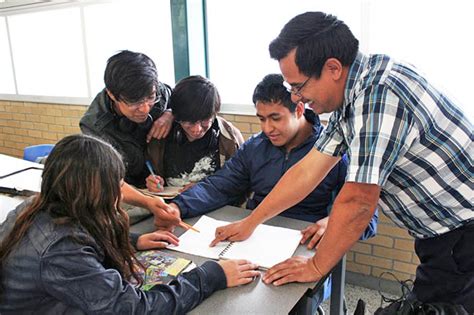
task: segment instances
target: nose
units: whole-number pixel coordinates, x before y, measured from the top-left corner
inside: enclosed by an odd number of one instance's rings
[[[262,121],[261,124],[262,131],[266,134],[271,133],[269,132],[273,131],[273,126],[270,120],[265,120],[267,121]]]
[[[200,123],[197,123],[193,125],[190,129],[192,133],[196,135],[201,133],[203,129]]]
[[[145,103],[143,104],[142,104],[138,107],[138,111],[144,114],[148,114],[150,111],[153,105],[151,104]]]

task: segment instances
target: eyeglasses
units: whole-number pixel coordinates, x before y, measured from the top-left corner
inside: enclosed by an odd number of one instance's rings
[[[283,85],[287,90],[288,92],[295,95],[299,97],[302,97],[301,92],[302,90],[310,79],[312,77],[308,77],[303,83],[295,85],[292,86],[292,85],[285,81],[284,80]]]
[[[158,102],[161,100],[161,95],[159,94],[155,94],[151,96],[145,98],[140,101],[133,103],[129,103],[125,101],[123,101],[127,106],[129,109],[133,110],[137,110],[141,107],[145,105],[152,107]]]
[[[209,128],[212,124],[214,120],[215,117],[212,117],[206,120],[202,120],[194,122],[186,121],[177,121],[182,127],[187,128],[191,128],[199,124],[203,129],[205,129]]]

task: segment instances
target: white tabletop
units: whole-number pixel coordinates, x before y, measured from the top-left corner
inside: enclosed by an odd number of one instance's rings
[[[0,154],[0,177],[19,171],[18,173],[0,179],[0,187],[11,188],[21,191],[26,190],[39,193],[41,185],[41,176],[44,165],[24,160],[6,155]]]
[[[0,154],[0,176],[3,176],[19,170],[31,167],[43,168],[44,166],[41,164],[32,162],[14,157],[8,155]]]
[[[235,314],[288,314],[293,307],[308,289],[315,287],[316,283],[292,283],[277,287],[265,284],[259,279],[249,284],[223,290],[216,292],[193,310],[189,314],[201,314],[205,315],[214,314],[224,314],[228,315]],[[245,209],[228,206],[222,208],[206,214],[207,215],[216,219],[230,221],[234,221],[242,218],[248,215],[251,211]],[[278,216],[269,220],[264,224],[286,227],[296,229],[301,229],[307,226],[309,222]],[[154,230],[153,219],[149,218],[132,226],[131,231],[138,233],[146,233]],[[199,265],[208,259],[201,257],[182,253],[172,252],[173,255],[189,259]],[[313,252],[306,249],[305,246],[300,245],[294,255],[312,256]],[[194,224],[198,218],[185,219],[187,223]],[[182,229],[177,228],[176,234],[182,234]]]

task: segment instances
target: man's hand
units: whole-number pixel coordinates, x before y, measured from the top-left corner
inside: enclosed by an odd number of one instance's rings
[[[302,238],[300,242],[302,244],[306,243],[306,242],[309,238],[310,240],[307,246],[308,249],[314,249],[319,242],[326,230],[329,218],[330,217],[326,217],[324,218],[319,220],[315,223],[307,227],[300,232],[303,234]]]
[[[249,238],[255,229],[257,225],[252,225],[246,218],[241,220],[237,221],[228,225],[217,228],[215,234],[215,239],[211,242],[210,246],[212,247],[222,241],[241,241]]]
[[[161,139],[165,138],[167,136],[171,129],[174,118],[173,114],[169,111],[165,111],[156,121],[155,120],[152,127],[147,135],[146,139],[147,143],[151,141],[152,138]]]
[[[183,186],[179,191],[179,193],[181,193],[189,189],[195,185],[197,183],[192,182],[190,183],[189,183]]]
[[[273,285],[277,286],[292,282],[312,282],[320,280],[323,276],[316,269],[312,261],[312,258],[301,256],[296,256],[288,259],[270,268],[265,274],[262,279],[264,283],[268,284],[272,283]]]
[[[221,260],[217,263],[223,268],[226,278],[227,282],[227,287],[233,287],[249,283],[259,276],[260,272],[256,270],[259,266],[246,260]]]
[[[148,190],[152,192],[162,192],[164,189],[164,182],[163,178],[157,175],[153,176],[154,175],[149,175],[146,179],[146,185]]]
[[[177,236],[168,231],[162,231],[158,230],[151,233],[144,234],[139,237],[136,245],[138,250],[144,250],[156,248],[165,248],[168,244],[172,244],[177,246],[179,244],[179,240]]]
[[[179,208],[170,206],[164,202],[162,198],[156,197],[150,197],[147,200],[147,207],[154,215],[154,223],[156,227],[163,229],[173,231],[175,226],[177,226],[181,222]]]

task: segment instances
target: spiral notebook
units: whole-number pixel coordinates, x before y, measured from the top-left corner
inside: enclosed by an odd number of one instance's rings
[[[209,247],[209,245],[214,238],[216,228],[230,223],[231,222],[217,220],[203,215],[194,226],[200,233],[190,230],[187,231],[180,236],[179,246],[168,245],[169,249],[207,258],[216,259],[246,259],[257,264],[262,268],[269,268],[278,263],[292,256],[298,246],[302,236],[300,231],[287,228],[278,227],[262,224],[257,227],[252,235],[247,240],[240,242],[221,242],[214,247]]]

